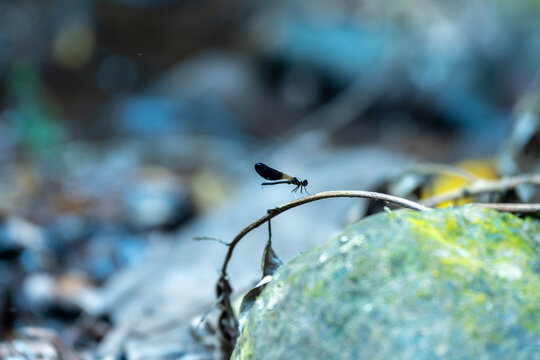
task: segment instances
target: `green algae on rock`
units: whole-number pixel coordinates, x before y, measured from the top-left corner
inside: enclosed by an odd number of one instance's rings
[[[282,266],[253,305],[233,353],[232,359],[480,359],[540,359],[540,222],[471,206],[426,212],[401,211],[374,215],[352,225],[339,236]]]

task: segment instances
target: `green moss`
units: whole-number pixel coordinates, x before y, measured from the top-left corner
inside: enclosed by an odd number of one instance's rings
[[[315,286],[312,291],[311,294],[314,298],[319,298],[321,294],[323,287],[324,283],[321,281],[319,281]]]
[[[443,270],[439,276],[448,280],[462,282],[461,307],[454,314],[463,324],[466,331],[472,336],[478,336],[478,323],[482,321],[482,316],[490,315],[481,309],[489,298],[495,298],[499,295],[512,292],[513,296],[529,303],[528,307],[517,304],[514,310],[519,318],[518,324],[532,331],[540,330],[540,289],[534,282],[539,280],[535,268],[536,264],[535,245],[530,238],[523,236],[523,220],[507,214],[490,214],[493,216],[467,216],[471,211],[458,212],[446,210],[444,227],[437,227],[434,219],[419,213],[411,214],[408,220],[412,233],[421,240],[422,247],[426,253],[430,253],[431,267]],[[467,289],[475,283],[481,277],[484,289],[489,289],[490,293],[480,290]],[[500,307],[509,305],[495,301]],[[538,227],[535,222],[536,232]]]

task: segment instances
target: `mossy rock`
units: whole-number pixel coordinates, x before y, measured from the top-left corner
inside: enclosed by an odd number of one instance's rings
[[[251,309],[232,357],[236,359],[479,359],[540,359],[540,222],[471,206],[426,212],[402,211],[374,215],[350,226],[341,235],[285,264],[274,275],[274,279],[264,290]]]

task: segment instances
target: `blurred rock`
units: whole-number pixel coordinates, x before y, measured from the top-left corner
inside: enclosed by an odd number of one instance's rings
[[[85,65],[90,59],[93,53],[95,45],[95,35],[92,26],[89,22],[79,18],[78,21],[72,21],[65,24],[55,36],[52,46],[53,58],[57,65],[69,69],[76,69]]]
[[[56,294],[56,286],[54,277],[51,275],[43,273],[38,273],[29,276],[25,279],[22,288],[22,292],[23,300],[27,308],[28,309],[39,315],[44,315],[54,305]]]
[[[45,234],[41,228],[17,217],[10,217],[3,220],[0,226],[0,259],[7,259],[15,257],[27,249],[35,251],[45,247]]]
[[[85,241],[83,253],[75,253],[76,257],[70,262],[73,267],[82,269],[96,281],[101,282],[105,280],[120,268],[136,265],[142,259],[147,247],[147,242],[145,238],[137,235],[118,227],[103,227],[99,229],[96,229],[94,234]]]
[[[155,168],[143,168],[137,177],[125,188],[123,196],[126,216],[129,224],[137,229],[153,229],[161,227],[166,227],[173,228],[190,218],[193,214],[193,209],[188,194],[188,190],[178,177],[174,176],[170,171],[164,168],[153,167]]]
[[[73,272],[68,272],[59,277],[56,282],[56,297],[61,302],[72,303],[81,308],[86,308],[87,304],[91,302],[93,297],[95,297],[94,293],[95,287],[91,280],[81,271],[71,271]]]
[[[210,169],[201,169],[191,176],[190,187],[194,204],[198,212],[203,213],[212,210],[225,201],[228,197],[230,189],[225,178],[226,174]]]
[[[78,214],[66,212],[59,215],[59,218],[54,224],[49,227],[49,231],[54,238],[63,245],[72,243],[83,238],[88,235],[91,230],[91,226],[88,222],[88,219]]]
[[[22,302],[27,310],[38,316],[43,317],[49,316],[67,319],[72,319],[79,315],[82,308],[91,306],[94,286],[82,273],[73,272],[62,275],[56,278],[51,275],[44,273],[38,273],[27,276],[22,286]]]

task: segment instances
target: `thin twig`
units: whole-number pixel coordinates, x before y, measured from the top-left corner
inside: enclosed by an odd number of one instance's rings
[[[271,244],[272,238],[271,223],[271,219],[269,219],[268,222],[268,241],[266,241],[270,244]]]
[[[231,244],[217,237],[209,236],[197,236],[190,239],[193,241],[202,241],[206,240],[215,241],[227,246],[228,246]]]
[[[248,233],[267,221],[292,208],[314,201],[330,198],[344,197],[355,198],[367,198],[396,204],[406,208],[421,211],[431,210],[430,208],[407,199],[381,193],[365,191],[326,191],[305,197],[285,204],[268,211],[268,213],[246,227],[229,243],[228,251],[221,270],[222,276],[226,276],[227,267],[235,247],[238,242]]]
[[[492,180],[480,179],[467,186],[446,192],[421,201],[422,204],[429,207],[432,207],[444,202],[449,201],[456,200],[464,197],[473,196],[486,193],[494,193],[507,191],[515,188],[520,185],[529,185],[540,186],[540,174],[526,174],[518,176],[504,178],[497,180]]]
[[[520,203],[474,203],[474,205],[481,207],[488,208],[496,210],[501,211],[516,213],[530,214],[535,213],[540,213],[540,203],[524,203],[526,204]]]

